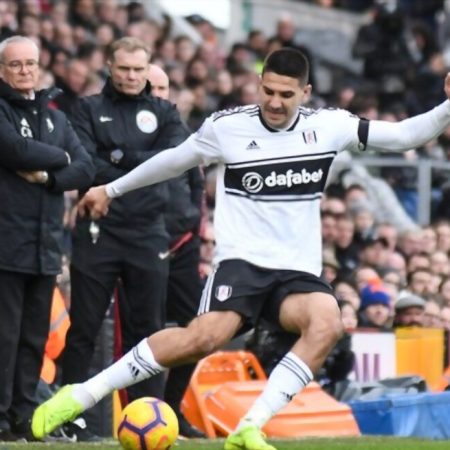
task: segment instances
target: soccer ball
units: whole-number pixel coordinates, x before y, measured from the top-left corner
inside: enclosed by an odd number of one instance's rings
[[[177,417],[171,407],[166,403],[156,398],[150,397],[143,397],[132,402],[125,407],[122,412],[118,429],[118,438],[121,445],[125,450],[167,450],[173,445],[177,438],[179,430]]]

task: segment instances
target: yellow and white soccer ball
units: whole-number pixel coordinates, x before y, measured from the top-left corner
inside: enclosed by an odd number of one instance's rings
[[[166,403],[156,398],[150,397],[143,397],[132,402],[125,407],[122,412],[118,428],[118,438],[121,445],[125,450],[165,450],[170,449],[177,439],[179,430],[177,417],[171,407]]]

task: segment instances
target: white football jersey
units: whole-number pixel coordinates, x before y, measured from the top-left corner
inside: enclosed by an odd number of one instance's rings
[[[358,147],[358,125],[360,119],[343,110],[329,109],[312,110],[299,107],[298,116],[287,130],[276,130],[269,127],[262,118],[259,106],[250,105],[216,113],[206,120],[201,128],[184,143],[201,156],[205,164],[219,163],[216,191],[216,205],[214,221],[217,245],[215,262],[236,258],[245,260],[260,267],[304,271],[320,276],[322,268],[322,255],[320,202],[331,163],[339,151]]]

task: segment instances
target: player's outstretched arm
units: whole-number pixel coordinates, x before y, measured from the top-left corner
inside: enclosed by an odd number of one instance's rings
[[[427,112],[398,122],[374,121],[370,121],[367,148],[372,150],[395,151],[405,151],[415,148],[424,144],[440,135],[450,124],[450,73],[445,77],[444,90],[448,99],[438,106]]]

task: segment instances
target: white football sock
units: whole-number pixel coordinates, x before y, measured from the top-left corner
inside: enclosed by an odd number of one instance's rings
[[[261,428],[274,415],[282,408],[313,379],[313,374],[307,365],[297,356],[293,352],[288,352],[273,370],[262,393],[257,399],[250,409],[238,424],[237,430],[250,423],[255,425]]]
[[[120,359],[113,364],[85,382],[84,383],[75,385],[73,394],[75,399],[83,405],[84,409],[92,407],[108,394],[117,389],[122,389],[151,377],[165,370],[166,368],[157,363],[146,339],[143,339],[139,344],[134,347]]]

